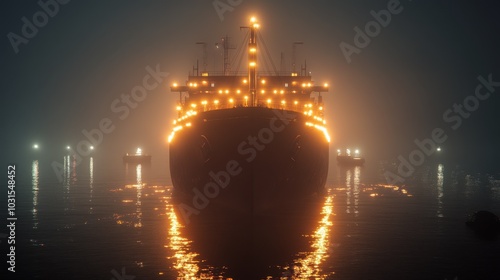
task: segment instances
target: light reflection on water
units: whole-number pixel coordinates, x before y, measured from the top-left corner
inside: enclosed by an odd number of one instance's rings
[[[177,280],[199,279],[197,276],[200,269],[198,265],[199,261],[194,259],[200,254],[192,252],[190,247],[191,241],[181,235],[181,230],[182,226],[179,221],[172,205],[167,204],[166,208],[170,226],[168,232],[168,245],[164,246],[173,250],[173,254],[174,255],[167,257],[173,261],[173,268],[177,271],[178,275]]]
[[[302,252],[297,255],[300,257],[294,260],[293,271],[293,275],[287,275],[285,271],[284,275],[288,277],[292,276],[295,279],[324,279],[328,276],[322,269],[322,265],[329,256],[331,247],[330,244],[331,232],[333,224],[330,218],[335,215],[333,211],[333,195],[328,194],[322,207],[321,214],[321,219],[317,228],[311,236],[312,238],[311,247],[311,251],[307,252]]]
[[[39,184],[39,164],[38,160],[33,160],[32,165],[32,188],[33,200],[32,217],[33,223],[32,227],[33,229],[37,229],[38,225],[38,206]]]
[[[369,266],[377,262],[376,255],[386,261],[390,258],[396,263],[417,271],[417,266],[404,261],[407,255],[415,254],[423,260],[433,254],[440,257],[433,269],[442,273],[437,266],[441,264],[451,266],[450,273],[457,273],[458,261],[452,258],[461,253],[460,249],[448,254],[441,248],[421,248],[417,245],[433,237],[443,244],[472,244],[473,240],[462,228],[462,213],[469,213],[472,206],[491,207],[497,214],[500,195],[500,182],[497,177],[489,178],[485,186],[478,176],[464,174],[459,178],[449,177],[452,172],[441,163],[429,167],[429,184],[410,183],[406,185],[364,184],[364,168],[342,169],[338,176],[339,180],[325,197],[313,223],[303,237],[308,243],[309,249],[296,250],[286,262],[269,264],[280,268],[280,272],[270,272],[272,279],[334,279],[347,271],[353,275],[357,275],[353,265]],[[184,231],[171,202],[171,186],[149,185],[149,167],[140,164],[128,166],[121,170],[120,176],[128,172],[132,178],[122,182],[99,178],[99,162],[91,157],[76,170],[74,157],[64,156],[63,181],[56,193],[43,182],[43,165],[36,160],[31,162],[31,188],[26,188],[32,195],[27,198],[28,226],[34,230],[30,235],[35,241],[31,244],[50,249],[55,244],[59,245],[61,237],[85,241],[77,246],[69,241],[60,246],[74,246],[80,250],[82,261],[93,253],[87,253],[85,234],[90,235],[89,231],[98,230],[108,221],[121,230],[106,238],[122,240],[124,245],[118,253],[99,248],[89,252],[126,259],[127,273],[133,266],[140,270],[134,272],[138,279],[171,279],[172,274],[179,280],[228,279],[225,267],[212,267],[202,251],[193,249],[193,242]],[[61,216],[55,231],[45,230],[54,223],[49,211]],[[64,203],[57,205],[47,205],[52,202],[47,198],[55,194]],[[158,278],[139,277],[141,272],[153,271]],[[53,257],[36,250],[36,260]],[[57,232],[57,237],[39,237],[42,232]],[[111,265],[105,269],[109,280],[111,268],[119,270],[121,266]],[[374,217],[388,222],[380,225],[366,217]],[[78,222],[82,211],[85,216],[82,220],[94,222],[90,225]],[[379,256],[381,251],[392,251],[393,256]],[[405,249],[395,250],[394,241]],[[69,222],[75,230],[62,227]],[[151,263],[159,263],[157,267],[151,270]],[[128,262],[127,256],[132,256],[133,262]],[[397,239],[397,233],[405,239]],[[476,255],[481,257],[483,253],[478,251]]]

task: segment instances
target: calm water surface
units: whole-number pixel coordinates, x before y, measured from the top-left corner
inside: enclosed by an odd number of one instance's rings
[[[384,165],[368,162],[366,166],[347,169],[338,167],[332,162],[326,195],[315,200],[311,211],[302,211],[302,205],[297,202],[297,211],[255,223],[253,244],[243,244],[239,226],[208,221],[205,229],[191,230],[183,226],[171,202],[172,190],[166,164],[153,161],[152,165],[125,165],[118,161],[111,164],[96,157],[86,158],[79,164],[69,155],[60,160],[64,167],[62,183],[57,181],[49,161],[35,160],[18,164],[17,177],[16,276],[21,279],[229,279],[500,279],[500,243],[498,239],[488,240],[479,238],[464,225],[467,215],[482,208],[500,214],[500,183],[498,174],[469,173],[456,167],[437,162],[428,164],[418,170],[415,176],[398,186],[385,184],[380,172]],[[7,252],[6,242],[2,241],[2,252]],[[253,254],[246,254],[247,247],[253,248]],[[2,193],[2,209],[6,200]]]

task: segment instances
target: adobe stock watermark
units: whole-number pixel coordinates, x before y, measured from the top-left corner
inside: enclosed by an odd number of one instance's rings
[[[404,8],[401,4],[399,0],[390,0],[387,4],[387,9],[383,9],[377,12],[373,10],[370,11],[370,13],[373,18],[373,20],[367,22],[364,27],[364,30],[357,26],[354,27],[355,34],[353,40],[354,45],[342,41],[339,46],[346,60],[350,64],[352,61],[351,56],[354,54],[360,54],[362,49],[366,48],[370,44],[372,39],[376,37],[381,33],[382,29],[387,27],[390,23],[393,15],[397,15],[401,13]]]
[[[443,144],[448,138],[446,131],[439,127],[432,130],[431,137],[420,140],[415,138],[414,142],[417,148],[410,152],[407,158],[400,155],[398,157],[399,164],[397,170],[398,175],[388,170],[384,174],[386,181],[390,184],[403,183],[405,179],[412,175],[417,167],[421,166],[425,162],[426,158],[435,153],[439,144]],[[468,95],[460,104],[454,103],[451,108],[446,110],[443,114],[443,121],[453,130],[459,129],[462,125],[464,119],[470,118],[471,114],[479,108],[481,101],[485,101],[491,97],[491,94],[495,92],[497,87],[500,87],[500,82],[494,81],[490,73],[487,78],[479,75],[477,78],[479,82],[476,87],[474,94]]]
[[[235,7],[239,6],[243,1],[244,0],[213,0],[212,4],[219,17],[220,21],[224,21],[224,13],[229,12],[233,12]]]
[[[22,44],[28,44],[29,40],[33,38],[37,35],[39,30],[47,25],[49,21],[49,18],[53,18],[59,13],[61,5],[64,5],[70,2],[70,0],[41,0],[37,2],[41,9],[33,14],[31,20],[26,17],[22,17],[21,20],[23,23],[19,34],[12,32],[7,33],[7,37],[15,53],[19,53],[19,46]]]
[[[204,185],[203,190],[197,188],[193,188],[192,206],[181,202],[178,206],[178,208],[186,225],[190,223],[190,216],[197,215],[210,204],[210,199],[214,199],[219,195],[221,190],[227,187],[231,183],[231,178],[241,174],[243,169],[238,161],[233,159],[227,162],[224,170],[217,172],[210,171],[209,175],[213,181],[208,182]],[[275,116],[269,120],[268,127],[261,128],[256,135],[249,135],[247,139],[243,141],[237,146],[237,150],[240,155],[245,157],[246,162],[250,163],[255,160],[259,152],[264,150],[274,139],[274,135],[284,130],[286,126],[294,119],[296,115],[285,111],[273,110]]]
[[[150,66],[144,67],[147,73],[142,80],[142,85],[138,85],[132,88],[130,94],[121,94],[120,98],[114,99],[110,105],[111,112],[113,113],[122,121],[129,117],[132,110],[136,108],[139,104],[145,100],[149,92],[155,89],[162,84],[164,80],[170,74],[167,72],[162,72],[158,63],[154,69]],[[104,117],[99,122],[97,128],[89,130],[83,129],[82,133],[85,138],[78,142],[76,146],[76,150],[70,149],[71,154],[75,157],[77,167],[84,158],[90,155],[92,151],[91,147],[98,147],[102,142],[105,135],[114,131],[116,127],[113,121],[110,117]],[[59,162],[53,161],[51,165],[60,183],[63,181],[64,165]]]
[[[114,277],[111,278],[111,280],[131,280],[135,279],[135,276],[131,275],[127,275],[125,269],[125,267],[122,267],[121,272],[121,274],[120,274],[114,269],[110,271],[111,273]]]

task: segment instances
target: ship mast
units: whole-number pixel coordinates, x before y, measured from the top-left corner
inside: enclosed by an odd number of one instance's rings
[[[256,32],[259,27],[259,25],[253,16],[251,19],[250,31],[250,35],[248,47],[248,74],[249,90],[251,97],[251,106],[256,106],[256,92],[257,70],[257,49]]]

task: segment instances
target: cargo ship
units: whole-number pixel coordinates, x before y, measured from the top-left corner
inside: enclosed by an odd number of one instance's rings
[[[238,218],[268,215],[299,199],[313,197],[323,193],[328,172],[330,139],[324,117],[325,108],[322,95],[330,90],[327,83],[316,84],[305,66],[299,71],[269,71],[261,70],[259,66],[266,63],[259,55],[268,51],[259,35],[260,25],[253,17],[249,25],[241,27],[247,31],[242,48],[243,56],[247,56],[245,71],[231,71],[227,64],[229,47],[227,38],[223,39],[224,55],[224,67],[222,72],[199,70],[198,63],[184,83],[173,83],[170,88],[172,93],[178,94],[177,119],[173,120],[173,129],[168,137],[170,172],[177,208],[186,223],[210,212],[220,218],[229,213]]]
[[[365,161],[365,159],[364,158],[360,156],[360,152],[356,149],[353,154],[350,149],[346,149],[343,153],[340,149],[338,150],[337,151],[337,161],[338,165],[343,166],[360,166],[364,165]]]
[[[141,148],[137,148],[136,152],[133,154],[126,153],[122,158],[124,163],[136,164],[149,163],[151,162],[151,155],[145,154],[143,153]]]

